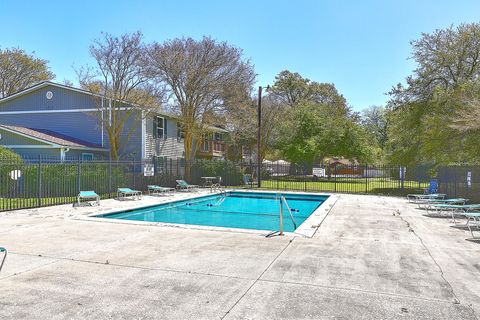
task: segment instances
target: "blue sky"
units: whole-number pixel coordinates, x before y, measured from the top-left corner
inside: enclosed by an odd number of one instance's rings
[[[402,81],[414,68],[414,62],[407,59],[410,55],[410,41],[419,38],[420,34],[464,22],[480,22],[480,1],[407,0],[321,1],[249,1],[99,1],[14,1],[0,0],[0,47],[19,47],[48,60],[58,82],[68,79],[76,83],[76,76],[73,68],[93,63],[88,54],[88,45],[104,31],[115,34],[142,30],[147,42],[185,36],[196,38],[208,35],[241,48],[255,66],[259,85],[272,84],[277,73],[285,69],[298,72],[304,76],[316,81],[334,83],[355,110],[360,110],[370,105],[383,104],[388,98],[385,94],[395,84]]]

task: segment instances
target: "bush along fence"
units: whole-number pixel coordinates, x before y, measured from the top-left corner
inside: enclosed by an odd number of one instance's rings
[[[338,164],[322,166],[295,165],[280,161],[262,164],[260,186],[256,177],[257,167],[255,163],[238,163],[216,160],[197,160],[187,163],[182,159],[170,159],[162,158],[113,161],[96,160],[92,161],[47,159],[43,158],[27,159],[9,159],[1,158],[0,163],[0,211],[74,203],[80,190],[93,190],[104,199],[115,197],[117,188],[124,187],[145,191],[150,184],[174,187],[176,179],[186,179],[190,184],[204,185],[207,177],[216,177],[217,182],[220,177],[222,185],[235,188],[254,188],[287,191],[363,193],[368,194],[401,195],[423,192],[433,178],[438,179],[440,191],[451,196],[468,198],[480,202],[480,168],[458,167],[443,167],[435,169],[424,167],[349,165]]]

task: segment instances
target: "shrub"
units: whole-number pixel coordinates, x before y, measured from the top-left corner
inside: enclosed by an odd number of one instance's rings
[[[191,167],[191,175],[192,183],[198,184],[202,184],[204,181],[200,178],[204,176],[221,177],[222,179],[222,184],[231,186],[236,185],[242,184],[243,178],[243,172],[241,168],[235,163],[230,161],[216,160],[203,160],[196,160]]]

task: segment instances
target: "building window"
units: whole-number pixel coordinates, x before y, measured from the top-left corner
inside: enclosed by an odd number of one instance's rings
[[[165,138],[166,134],[166,122],[165,118],[157,116],[156,115],[153,119],[153,137],[156,138],[161,138],[161,139]]]
[[[177,124],[177,140],[179,141],[184,139],[185,135],[184,129],[182,124],[178,123]]]
[[[205,134],[203,140],[201,147],[201,151],[206,152],[208,152],[210,149],[210,134]]]
[[[93,159],[94,158],[92,153],[82,153],[82,161],[92,161]]]
[[[224,140],[221,138],[223,138],[221,133],[217,132],[215,132],[214,135],[214,140],[216,141],[220,141]]]

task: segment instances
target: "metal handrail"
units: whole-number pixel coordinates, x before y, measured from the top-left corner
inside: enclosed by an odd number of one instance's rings
[[[295,228],[296,230],[297,226],[295,222],[290,208],[287,201],[286,202],[286,198],[283,196],[280,197],[283,202],[284,202],[289,213],[291,219],[294,226],[294,230]]]
[[[0,271],[1,271],[7,256],[8,252],[6,248],[0,247],[0,253],[3,252],[4,254],[4,256],[0,264]]]
[[[218,200],[215,204],[215,206],[217,206],[223,203],[225,200],[227,196],[227,195],[225,191],[221,193],[221,199]]]

